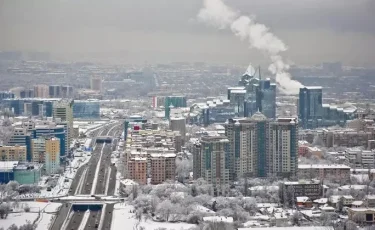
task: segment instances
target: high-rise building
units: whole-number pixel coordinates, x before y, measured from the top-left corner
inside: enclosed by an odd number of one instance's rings
[[[127,163],[127,164],[129,179],[131,179],[135,181],[140,184],[147,184],[147,158],[135,157],[136,158],[131,158]]]
[[[316,87],[305,87],[301,88],[299,93],[298,108],[298,116],[302,124],[303,129],[304,128],[312,128],[316,126],[315,124],[318,122],[318,119],[322,119],[322,87],[318,86],[314,86]]]
[[[90,84],[91,90],[97,91],[101,92],[102,90],[102,78],[98,76],[92,76],[91,79]]]
[[[69,148],[73,135],[73,104],[74,104],[73,100],[69,100],[65,99],[64,100],[58,101],[53,104],[53,118],[54,118],[56,122],[66,122],[67,127],[66,132],[67,130],[67,136],[68,140],[66,143],[65,155],[67,152]]]
[[[42,137],[44,138],[48,138],[55,137],[59,139],[60,143],[60,156],[64,156],[68,153],[69,147],[67,141],[68,143],[68,138],[66,130],[66,128],[64,125],[46,124],[44,125],[36,125],[34,129],[32,131],[32,137],[33,139],[37,139]]]
[[[175,180],[176,164],[176,154],[150,154],[151,160],[151,184],[159,184],[164,182],[167,180]]]
[[[49,96],[52,98],[60,98],[61,96],[61,86],[59,85],[50,85],[49,88]]]
[[[277,121],[270,122],[270,126],[269,137],[267,138],[269,142],[268,147],[267,161],[268,169],[267,173],[269,176],[280,177],[295,177],[298,170],[298,122],[296,118],[278,118]]]
[[[49,86],[45,85],[35,85],[34,88],[34,97],[41,98],[48,98],[49,96]]]
[[[215,194],[224,194],[228,191],[230,178],[229,176],[230,172],[230,156],[229,141],[226,137],[220,136],[204,136],[201,140],[199,145],[194,154],[194,158],[198,162],[193,162],[194,166],[192,167],[195,169],[193,173],[194,178],[204,178],[208,183],[212,184]]]
[[[244,177],[288,177],[295,176],[297,168],[298,132],[298,128],[296,119],[290,118],[281,118],[276,121],[272,121],[259,112],[257,112],[251,118],[229,119],[225,126],[226,135],[229,139],[231,156],[230,179],[235,180]]]
[[[185,140],[186,134],[186,118],[182,117],[171,117],[170,120],[169,124],[169,128],[173,131],[179,131],[181,135],[183,140]]]
[[[57,173],[60,166],[60,141],[58,138],[52,137],[54,138],[49,138],[45,140],[45,169],[47,174],[52,174]]]
[[[270,79],[265,79],[267,80],[260,80],[258,85],[256,88],[256,106],[258,110],[262,113],[268,118],[276,118],[276,85],[275,83],[271,83]]]
[[[187,107],[187,100],[185,96],[169,96],[165,98],[165,118],[169,119],[170,117],[170,112],[171,108],[174,108]]]
[[[62,85],[60,89],[62,99],[63,98],[72,98],[74,93],[73,88],[72,86],[64,85]]]

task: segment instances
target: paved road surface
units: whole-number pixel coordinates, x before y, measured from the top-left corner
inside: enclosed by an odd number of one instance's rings
[[[84,229],[87,230],[92,230],[90,229],[94,230],[98,229],[98,228],[100,221],[101,215],[101,211],[91,211],[90,214],[90,216]]]
[[[51,228],[49,229],[54,230],[60,230],[66,218],[69,213],[71,207],[71,203],[70,205],[69,203],[67,207],[65,204],[63,204],[60,209],[58,215],[56,215],[56,218]]]
[[[79,227],[82,221],[83,217],[85,214],[85,212],[74,212],[74,213],[70,220],[67,221],[69,221],[67,226],[66,229],[67,230],[77,230]]]
[[[105,215],[103,221],[102,230],[110,230],[111,228],[112,218],[113,216],[114,204],[107,204],[105,210],[104,209]]]

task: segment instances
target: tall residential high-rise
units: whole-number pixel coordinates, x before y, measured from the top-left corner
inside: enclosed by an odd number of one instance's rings
[[[230,180],[236,180],[243,177],[291,177],[295,175],[297,169],[298,129],[297,120],[294,118],[281,118],[276,121],[266,118],[261,112],[257,112],[250,118],[230,119],[226,124],[226,135],[229,139],[230,157]]]
[[[168,153],[170,154],[150,154],[151,168],[151,184],[159,184],[164,182],[167,180],[175,180],[176,164],[176,154],[174,154]]]
[[[60,141],[58,138],[52,137],[54,138],[49,138],[45,140],[45,169],[47,174],[52,174],[57,173],[60,166]]]
[[[50,85],[49,88],[49,96],[52,98],[60,98],[61,96],[61,86],[59,85]]]
[[[34,97],[41,98],[48,98],[49,96],[49,86],[41,84],[39,85],[34,85]]]
[[[229,187],[230,173],[230,156],[229,141],[226,137],[222,136],[205,136],[201,139],[199,147],[194,153],[194,158],[198,162],[193,162],[194,166],[192,167],[195,169],[193,173],[194,178],[202,178],[204,179],[213,186],[214,194],[224,194],[228,191]]]
[[[269,176],[286,178],[295,177],[298,170],[298,123],[297,118],[278,118],[277,121],[270,122],[270,128],[268,140],[269,142],[269,152],[267,156],[268,167],[268,171],[267,173]]]
[[[299,93],[298,108],[298,116],[302,124],[303,129],[304,128],[314,128],[316,123],[317,123],[318,119],[322,119],[322,87],[318,86],[313,86],[315,87],[307,87],[301,88]]]
[[[60,101],[54,102],[53,107],[53,117],[55,121],[60,122],[66,122],[67,126],[67,135],[68,141],[66,141],[66,148],[64,156],[66,154],[69,148],[72,139],[73,133],[73,107],[74,101],[72,100],[67,100],[65,99]]]
[[[92,76],[91,79],[90,84],[91,90],[97,91],[101,92],[102,90],[102,78],[98,76]]]
[[[276,118],[276,85],[275,83],[271,83],[270,79],[265,79],[267,80],[260,80],[258,85],[256,87],[256,108],[268,118]]]

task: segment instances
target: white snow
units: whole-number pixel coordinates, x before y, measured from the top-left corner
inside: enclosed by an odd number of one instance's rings
[[[134,207],[123,203],[119,204],[115,204],[114,209],[112,221],[112,230],[133,230],[135,225],[136,226],[138,222],[135,217],[135,213],[130,213],[130,211],[134,211]],[[196,225],[184,223],[177,223],[159,222],[155,222],[151,220],[146,221],[142,220],[139,224],[139,228],[143,227],[147,230],[152,230],[160,228],[173,229],[183,230],[187,230],[191,228],[196,226]]]
[[[53,212],[56,212],[61,205],[60,203],[35,202],[20,202],[18,209],[13,211],[19,211],[19,213],[10,213],[6,219],[0,219],[0,226],[7,230],[12,224],[19,226],[26,224],[29,220],[32,224],[38,217],[38,213],[41,213],[39,220],[36,222],[37,226],[37,230],[44,230],[48,228],[54,216]],[[24,212],[24,208],[26,205],[30,207],[30,212]]]

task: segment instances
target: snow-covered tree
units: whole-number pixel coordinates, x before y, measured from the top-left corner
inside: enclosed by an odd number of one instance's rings
[[[189,177],[191,171],[193,171],[193,164],[192,159],[184,158],[182,159],[176,158],[176,172],[178,179],[179,182],[183,183],[185,179]]]

